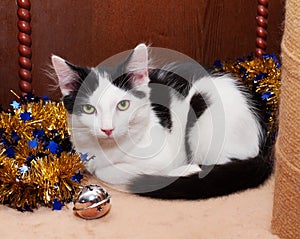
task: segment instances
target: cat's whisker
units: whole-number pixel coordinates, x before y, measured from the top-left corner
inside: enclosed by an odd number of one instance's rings
[[[89,129],[83,128],[70,128],[71,131],[76,132],[74,131],[79,132],[84,132],[88,133],[91,131]]]

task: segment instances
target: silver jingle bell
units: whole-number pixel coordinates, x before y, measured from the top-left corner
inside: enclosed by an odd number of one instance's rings
[[[111,206],[110,201],[111,195],[107,193],[107,191],[103,188],[97,185],[88,185],[83,187],[74,203],[73,211],[79,216],[85,219],[94,219],[99,218],[107,214],[110,210]]]

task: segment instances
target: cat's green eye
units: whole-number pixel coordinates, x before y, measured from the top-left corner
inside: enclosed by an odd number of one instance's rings
[[[87,104],[85,105],[83,105],[82,108],[83,113],[90,114],[96,113],[95,112],[96,110],[94,106]]]
[[[129,100],[124,100],[120,101],[117,105],[117,108],[121,111],[127,110],[128,109],[130,104]]]

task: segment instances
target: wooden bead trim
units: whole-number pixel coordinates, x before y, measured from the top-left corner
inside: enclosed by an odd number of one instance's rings
[[[30,24],[31,18],[30,9],[31,5],[30,0],[17,0],[18,10],[17,9],[18,21],[17,25],[19,31],[18,35],[19,47],[18,45],[19,59],[19,66],[20,64],[19,75],[20,79],[19,84],[22,96],[32,92],[32,72],[31,74],[32,66],[31,58],[32,54],[31,47],[32,42],[31,37],[31,28]]]
[[[261,57],[266,53],[267,43],[267,35],[268,19],[267,21],[268,15],[268,0],[258,0],[257,13],[256,21],[257,25],[256,30],[256,49],[255,53],[257,57]]]

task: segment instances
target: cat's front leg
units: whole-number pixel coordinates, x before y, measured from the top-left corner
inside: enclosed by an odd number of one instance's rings
[[[134,167],[133,165],[122,163],[118,164],[111,165],[103,168],[96,169],[94,172],[95,176],[101,180],[106,182],[107,183],[111,184],[126,185],[130,183],[133,178],[137,176],[140,172],[137,167]]]

